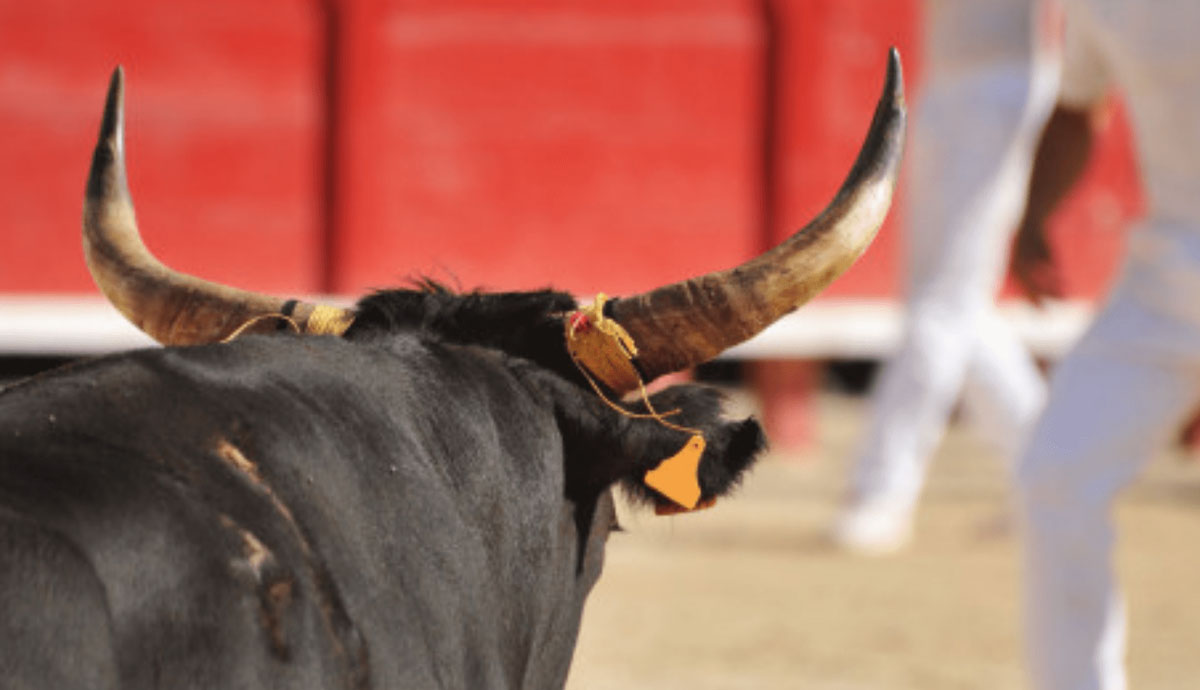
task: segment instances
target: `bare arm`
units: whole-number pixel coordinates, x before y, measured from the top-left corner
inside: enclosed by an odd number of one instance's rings
[[[1029,299],[1039,306],[1045,297],[1061,297],[1063,293],[1060,268],[1046,239],[1046,222],[1081,176],[1092,151],[1095,110],[1067,108],[1060,104],[1049,119],[1039,142],[1031,175],[1025,212],[1019,224],[1012,256],[1012,272]]]

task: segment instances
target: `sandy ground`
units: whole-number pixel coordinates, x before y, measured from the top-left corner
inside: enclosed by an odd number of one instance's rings
[[[1018,550],[1006,508],[1007,490],[997,458],[961,425],[952,429],[939,452],[919,514],[915,541],[905,553],[883,558],[853,557],[830,548],[823,537],[843,493],[846,460],[862,422],[862,399],[824,394],[819,402],[819,437],[806,453],[772,454],[754,471],[739,495],[704,513],[667,518],[623,510],[624,531],[610,539],[606,571],[588,602],[569,690],[645,688],[698,690],[734,688],[856,690],[1008,689],[1025,687],[1021,660]],[[1139,690],[1200,688],[1200,482],[1200,466],[1176,452],[1157,458],[1143,480],[1123,497],[1117,511],[1120,536],[1118,563],[1132,612],[1129,660],[1132,687]]]

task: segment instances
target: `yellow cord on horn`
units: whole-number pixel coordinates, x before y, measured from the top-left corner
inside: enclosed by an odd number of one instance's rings
[[[261,314],[249,319],[220,341],[225,344],[239,337],[252,327],[261,322],[268,319],[278,319],[284,321],[295,334],[342,336],[355,319],[353,313],[345,309],[323,305],[316,305],[302,328],[293,317],[280,313]]]
[[[323,305],[316,305],[309,316],[305,325],[304,332],[311,335],[343,335],[354,321],[353,313],[345,309]]]
[[[261,314],[246,321],[239,326],[227,336],[219,341],[221,343],[227,343],[232,341],[239,337],[247,330],[253,326],[267,319],[279,319],[285,322],[292,331],[298,334],[302,331],[295,320],[288,316],[281,313],[270,313],[268,314]]]

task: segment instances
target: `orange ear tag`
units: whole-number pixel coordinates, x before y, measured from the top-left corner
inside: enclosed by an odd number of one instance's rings
[[[701,489],[698,482],[697,473],[699,463],[705,447],[705,441],[701,435],[693,435],[678,453],[664,460],[655,468],[644,475],[646,484],[677,504],[688,510],[695,509],[701,496]]]

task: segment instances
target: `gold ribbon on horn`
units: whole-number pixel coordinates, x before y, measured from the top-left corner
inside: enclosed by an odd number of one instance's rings
[[[354,320],[354,314],[350,310],[323,305],[316,305],[314,309],[308,318],[304,328],[305,334],[318,335],[334,335],[339,336],[345,333]]]

